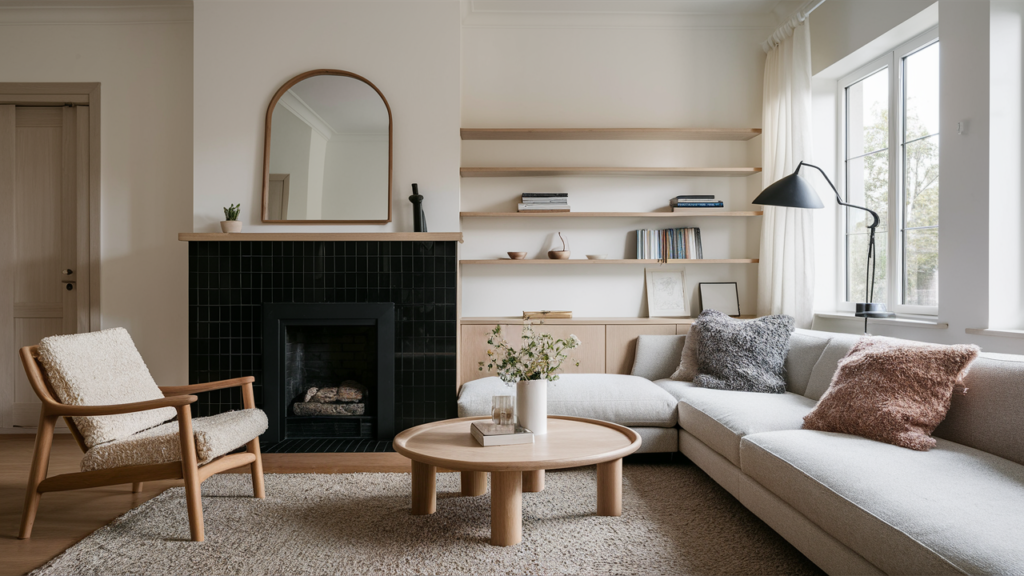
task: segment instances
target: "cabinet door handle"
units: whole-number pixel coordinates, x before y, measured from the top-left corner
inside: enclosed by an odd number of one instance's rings
[[[62,281],[62,284],[64,284],[66,291],[70,291],[74,290],[75,286],[75,281]]]
[[[65,269],[61,271],[62,275],[71,275],[75,272],[71,269]]]

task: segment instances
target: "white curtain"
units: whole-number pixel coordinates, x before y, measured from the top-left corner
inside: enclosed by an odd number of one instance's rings
[[[764,45],[767,56],[764,78],[762,150],[763,186],[768,185],[793,172],[801,160],[813,163],[811,156],[811,68],[809,24],[803,17],[797,17],[777,31]],[[758,315],[785,314],[795,317],[797,327],[810,328],[814,297],[814,263],[812,211],[807,209],[764,206],[762,225],[758,282]]]

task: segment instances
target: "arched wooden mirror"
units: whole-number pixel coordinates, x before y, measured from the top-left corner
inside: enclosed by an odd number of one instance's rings
[[[383,224],[391,221],[392,119],[388,102],[378,88],[361,76],[341,70],[320,69],[303,73],[286,82],[273,97],[266,115],[263,179],[262,221],[268,223],[344,224]]]

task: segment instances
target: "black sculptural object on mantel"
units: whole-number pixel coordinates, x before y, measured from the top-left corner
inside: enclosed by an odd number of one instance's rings
[[[427,232],[427,225],[424,212],[422,208],[423,195],[419,194],[418,189],[418,184],[414,183],[412,185],[413,194],[408,198],[413,205],[413,216],[414,232]]]

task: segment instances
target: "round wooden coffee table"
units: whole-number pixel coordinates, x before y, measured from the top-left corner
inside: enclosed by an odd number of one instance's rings
[[[412,460],[412,515],[432,514],[436,509],[436,468],[440,467],[461,472],[462,496],[478,496],[486,493],[486,473],[491,473],[491,544],[499,546],[515,545],[522,541],[522,491],[535,492],[543,490],[544,470],[567,468],[597,464],[597,515],[621,516],[621,480],[622,458],[636,451],[641,445],[641,437],[629,428],[608,422],[564,416],[548,416],[548,435],[536,436],[534,444],[482,447],[470,435],[470,422],[491,417],[473,417],[448,420],[421,425],[401,432],[393,441],[396,451]]]

